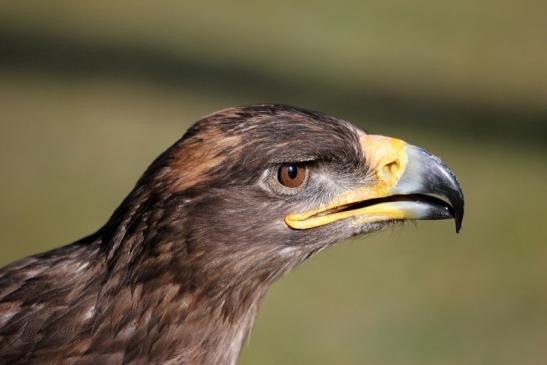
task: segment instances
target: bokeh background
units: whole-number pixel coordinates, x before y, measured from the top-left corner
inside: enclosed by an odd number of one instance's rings
[[[99,228],[154,157],[177,139],[197,118],[228,106],[264,102],[280,102],[315,109],[354,121],[368,131],[395,136],[425,147],[441,157],[456,171],[466,195],[466,215],[461,235],[455,235],[452,221],[409,224],[366,238],[347,241],[315,257],[276,284],[267,295],[248,346],[241,355],[240,364],[454,364],[538,364],[547,362],[547,160],[547,1],[372,1],[323,2],[315,1],[237,2],[131,1],[28,1],[0,2],[0,265],[77,239]]]

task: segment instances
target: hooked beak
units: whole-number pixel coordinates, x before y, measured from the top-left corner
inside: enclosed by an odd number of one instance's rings
[[[455,219],[456,232],[460,231],[464,210],[464,200],[463,193],[454,174],[440,159],[421,148],[410,145],[401,140],[382,136],[363,134],[360,139],[366,163],[375,182],[373,186],[367,185],[343,193],[325,205],[300,214],[290,214],[285,219],[286,224],[293,229],[308,229],[318,227],[344,219],[351,218],[358,224],[397,220],[410,220]]]

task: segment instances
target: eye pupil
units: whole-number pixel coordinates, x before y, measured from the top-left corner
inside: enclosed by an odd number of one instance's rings
[[[296,178],[298,174],[298,170],[297,166],[293,165],[289,165],[287,168],[287,174],[289,178],[294,179]]]

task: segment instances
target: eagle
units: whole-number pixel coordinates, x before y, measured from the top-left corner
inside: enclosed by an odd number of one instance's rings
[[[367,133],[347,121],[321,113],[285,105],[264,104],[229,108],[207,116],[195,123],[177,142],[156,158],[106,223],[96,232],[71,244],[19,260],[0,269],[0,364],[234,364],[252,328],[261,300],[272,283],[314,254],[344,239],[373,232],[406,220],[454,218],[457,232],[461,226],[464,209],[463,193],[455,176],[441,160],[425,150],[398,139]]]

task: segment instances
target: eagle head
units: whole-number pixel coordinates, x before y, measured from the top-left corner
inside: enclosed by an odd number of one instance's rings
[[[283,105],[257,105],[226,109],[208,116],[194,124],[181,139],[154,163],[139,184],[150,191],[157,190],[171,209],[170,221],[176,221],[192,250],[197,251],[206,268],[228,272],[246,282],[253,278],[268,282],[325,247],[344,239],[378,230],[397,222],[422,219],[455,219],[457,232],[460,228],[463,216],[463,195],[455,175],[441,160],[423,149],[394,138],[368,134],[346,121],[320,113]]]

